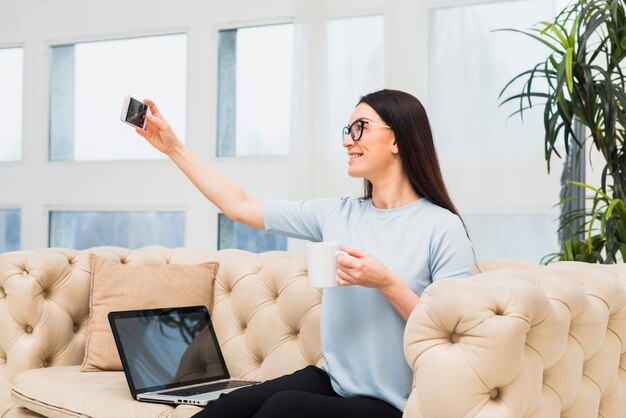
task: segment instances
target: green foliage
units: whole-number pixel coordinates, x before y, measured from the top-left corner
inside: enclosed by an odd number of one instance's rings
[[[592,245],[590,248],[587,242],[569,239],[564,243],[564,251],[560,253],[556,253],[545,256],[541,261],[541,263],[548,264],[557,261],[578,261],[592,263],[603,263],[603,259],[601,253],[604,244],[604,240],[598,235],[594,235],[592,238]]]
[[[582,184],[578,185],[594,191],[592,210],[585,213],[572,213],[561,215],[561,228],[567,227],[572,219],[584,217],[587,241],[582,244],[571,238],[565,244],[563,253],[556,254],[557,259],[577,259],[591,262],[614,263],[619,252],[625,260],[626,216],[624,205],[626,198],[626,112],[626,79],[622,68],[626,52],[626,0],[578,0],[571,3],[551,22],[540,22],[529,30],[503,29],[524,34],[545,45],[550,51],[546,59],[513,78],[500,93],[501,104],[519,103],[514,115],[539,105],[544,107],[544,148],[548,171],[553,153],[561,157],[556,147],[558,142],[563,141],[566,153],[575,152],[570,147],[570,138],[579,145],[590,140],[606,161],[598,188]],[[587,127],[590,136],[579,139],[574,132],[574,117]],[[521,91],[503,98],[520,80],[525,80]]]

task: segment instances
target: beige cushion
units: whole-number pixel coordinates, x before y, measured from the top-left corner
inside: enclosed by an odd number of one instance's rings
[[[107,316],[110,311],[200,305],[210,307],[212,296],[212,288],[218,264],[212,262],[196,265],[167,264],[163,265],[142,265],[122,264],[117,260],[90,254],[91,268],[90,313],[82,371],[113,370],[122,370],[122,366],[117,352]]]
[[[175,412],[174,408],[168,405],[138,402],[134,401],[130,394],[123,372],[80,373],[79,366],[68,366],[40,369],[33,369],[20,373],[13,382],[12,396],[15,401],[31,410],[48,417],[109,417],[142,418],[169,417]],[[196,407],[182,406],[176,408],[175,417],[187,418],[200,410]],[[62,385],[57,384],[62,381]]]

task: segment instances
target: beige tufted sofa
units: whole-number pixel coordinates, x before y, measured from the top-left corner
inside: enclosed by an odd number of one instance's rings
[[[626,417],[626,346],[625,266],[601,266],[578,263],[559,263],[546,267],[516,261],[496,261],[479,265],[475,277],[463,280],[442,280],[428,287],[408,322],[405,337],[406,359],[414,370],[414,385],[404,416],[413,418],[604,417]],[[211,301],[207,301],[225,357],[233,375],[262,380],[278,376],[308,365],[323,363],[319,340],[319,306],[321,293],[306,284],[306,266],[302,257],[285,252],[254,254],[236,250],[215,251],[148,247],[132,251],[119,248],[96,248],[84,251],[51,249],[0,254],[0,417],[189,417],[198,410],[194,407],[138,403],[131,399],[122,372],[79,372],[86,336],[90,267],[87,253],[110,253],[129,264],[195,264],[207,261],[219,261],[220,265]]]

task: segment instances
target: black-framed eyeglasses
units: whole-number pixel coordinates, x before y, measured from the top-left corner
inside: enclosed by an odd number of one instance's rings
[[[355,121],[350,125],[344,127],[342,131],[342,140],[349,134],[353,141],[359,141],[362,137],[365,124],[369,124],[371,125],[378,126],[390,129],[392,129],[390,126],[373,122],[366,120],[360,119]]]

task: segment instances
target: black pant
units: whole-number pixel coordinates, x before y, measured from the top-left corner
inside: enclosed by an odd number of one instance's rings
[[[398,418],[402,417],[402,412],[382,400],[368,397],[342,397],[333,390],[329,377],[323,370],[313,366],[308,366],[300,371],[252,386],[242,388],[221,396],[216,400],[211,402],[200,412],[193,418],[352,418]]]

